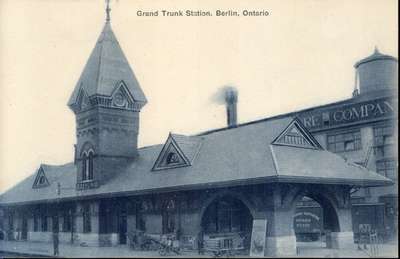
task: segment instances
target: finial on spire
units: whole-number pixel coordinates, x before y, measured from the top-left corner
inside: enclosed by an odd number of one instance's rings
[[[106,22],[109,22],[110,20],[110,14],[111,8],[109,6],[110,0],[106,0],[106,6],[107,4],[106,11]]]
[[[374,54],[379,54],[379,51],[377,46],[375,44]]]

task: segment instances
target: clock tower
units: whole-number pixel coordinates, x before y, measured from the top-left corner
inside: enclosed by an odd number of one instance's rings
[[[133,161],[137,155],[137,145],[139,129],[139,115],[140,111],[147,101],[143,92],[111,28],[110,21],[110,9],[107,3],[107,16],[105,25],[88,60],[69,100],[68,105],[76,117],[76,135],[77,139],[75,161],[77,168],[77,189],[79,190],[98,187],[112,177],[115,171]]]

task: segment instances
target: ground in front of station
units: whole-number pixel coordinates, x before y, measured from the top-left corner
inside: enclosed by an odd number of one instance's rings
[[[355,244],[354,248],[342,249],[327,249],[323,242],[315,241],[317,242],[298,242],[297,257],[308,258],[312,257],[341,258],[349,258],[347,257],[362,258],[377,257],[394,258],[398,258],[398,245],[396,241],[388,244],[379,244],[377,253],[375,256],[367,245],[367,250],[358,250]],[[161,257],[158,251],[135,251],[130,249],[126,246],[108,247],[82,247],[74,245],[64,244],[60,244],[59,249],[59,256],[62,257],[154,257]],[[30,257],[45,256],[43,257],[53,256],[53,248],[52,243],[19,241],[0,241],[0,258],[13,257]],[[196,251],[182,251],[180,255],[177,255],[172,252],[164,257],[200,257],[207,258],[214,256],[211,254],[199,255]],[[237,257],[243,257],[242,254]]]

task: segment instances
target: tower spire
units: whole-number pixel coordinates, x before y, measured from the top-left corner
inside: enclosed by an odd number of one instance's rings
[[[110,14],[111,8],[109,6],[110,0],[106,0],[106,6],[107,4],[106,11],[106,22],[110,22]]]

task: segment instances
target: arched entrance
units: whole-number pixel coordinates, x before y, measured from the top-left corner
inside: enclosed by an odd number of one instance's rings
[[[338,216],[333,204],[328,198],[321,194],[309,193],[305,193],[296,198],[293,221],[293,227],[296,238],[296,246],[301,255],[301,250],[324,248],[332,248],[332,239],[331,232],[340,232]]]
[[[202,216],[201,225],[204,240],[206,241],[210,239],[220,239],[231,238],[235,240],[241,240],[244,250],[248,251],[250,246],[250,242],[252,227],[253,217],[248,207],[239,199],[230,195],[223,196],[220,196],[214,199],[206,208]]]

